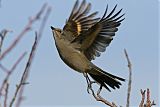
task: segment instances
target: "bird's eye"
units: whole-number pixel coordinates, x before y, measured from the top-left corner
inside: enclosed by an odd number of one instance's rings
[[[61,33],[62,33],[62,30],[58,31]]]
[[[60,29],[56,30],[60,33],[62,33],[62,30]]]

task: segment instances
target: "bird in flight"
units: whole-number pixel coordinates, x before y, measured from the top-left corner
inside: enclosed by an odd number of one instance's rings
[[[66,64],[71,68],[76,71],[83,74],[86,78],[88,85],[88,89],[92,82],[91,83],[89,76],[98,84],[100,85],[101,90],[103,86],[104,87],[109,91],[111,91],[110,88],[117,89],[115,88],[120,88],[121,83],[120,82],[120,81],[124,81],[126,80],[122,78],[106,72],[91,62],[93,60],[95,60],[95,58],[100,56],[102,52],[104,52],[111,42],[121,23],[124,19],[124,17],[123,19],[124,14],[120,15],[122,10],[121,8],[118,12],[115,12],[117,5],[108,14],[108,4],[107,6],[104,15],[100,18],[96,18],[97,12],[90,13],[91,7],[91,3],[86,3],[86,1],[84,0],[79,4],[79,1],[77,0],[74,5],[70,15],[63,29],[56,28],[51,26],[56,47],[60,57],[64,62]]]

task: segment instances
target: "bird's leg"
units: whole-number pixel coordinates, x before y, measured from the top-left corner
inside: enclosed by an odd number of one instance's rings
[[[87,73],[83,73],[83,74],[86,79],[88,87],[87,85],[87,91],[89,94],[89,90],[93,89],[92,88],[92,84],[96,82],[95,81],[91,81]]]
[[[89,94],[89,89],[91,88],[90,81],[89,77],[88,77],[87,73],[83,73],[84,77],[86,78],[87,84],[88,85],[87,87],[87,91]]]

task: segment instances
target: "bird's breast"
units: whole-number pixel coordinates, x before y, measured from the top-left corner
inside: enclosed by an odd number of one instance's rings
[[[79,72],[83,72],[87,71],[88,68],[89,70],[89,65],[90,63],[83,53],[78,50],[74,48],[73,44],[68,43],[70,42],[61,41],[57,44],[57,48],[61,57],[62,60],[71,68]]]

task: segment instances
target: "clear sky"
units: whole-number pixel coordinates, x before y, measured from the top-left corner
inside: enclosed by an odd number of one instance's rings
[[[28,18],[36,13],[40,9],[42,5],[46,2],[52,7],[52,11],[48,21],[45,28],[43,36],[37,51],[35,59],[32,66],[31,73],[28,80],[30,84],[26,86],[24,94],[26,98],[22,105],[29,106],[50,106],[50,107],[59,105],[74,106],[90,106],[95,105],[99,106],[104,106],[102,103],[96,102],[92,95],[88,94],[86,89],[87,87],[85,79],[82,74],[77,73],[65,65],[61,60],[56,50],[50,27],[51,25],[55,27],[63,28],[65,22],[68,17],[75,2],[75,0],[12,0],[8,1],[6,0],[2,0],[0,11],[1,16],[0,19],[0,31],[4,28],[8,28],[13,30],[13,33],[8,34],[8,36],[5,41],[3,49],[7,47],[14,39],[28,22]],[[131,98],[131,106],[138,106],[141,99],[140,89],[145,89],[149,88],[151,92],[151,99],[155,100],[156,104],[158,104],[158,98],[160,94],[158,89],[159,81],[160,81],[159,76],[158,62],[159,58],[159,25],[158,17],[159,12],[157,0],[114,0],[85,0],[92,3],[92,11],[99,11],[98,16],[102,16],[104,12],[107,5],[109,5],[109,10],[113,9],[116,4],[118,4],[117,10],[123,8],[123,13],[125,13],[125,19],[119,29],[114,39],[106,51],[101,57],[93,61],[96,65],[109,72],[122,77],[126,78],[126,82],[124,82],[119,90],[113,90],[109,92],[103,89],[102,96],[110,101],[114,101],[118,105],[124,105],[125,107],[126,101],[127,88],[128,80],[128,72],[127,63],[123,52],[124,48],[127,49],[130,58],[133,65],[133,80]],[[18,45],[7,58],[1,62],[4,64],[8,69],[24,51],[30,52],[31,47],[33,43],[34,37],[34,32],[37,28],[38,24],[36,23],[33,27],[34,30],[27,34],[21,41]],[[18,67],[14,73],[10,81],[12,85],[10,87],[10,96],[14,91],[17,83],[24,69],[24,65],[26,62],[28,54]],[[4,74],[0,70],[0,76]],[[0,77],[0,84],[2,80]],[[97,87],[95,84],[95,88]]]

